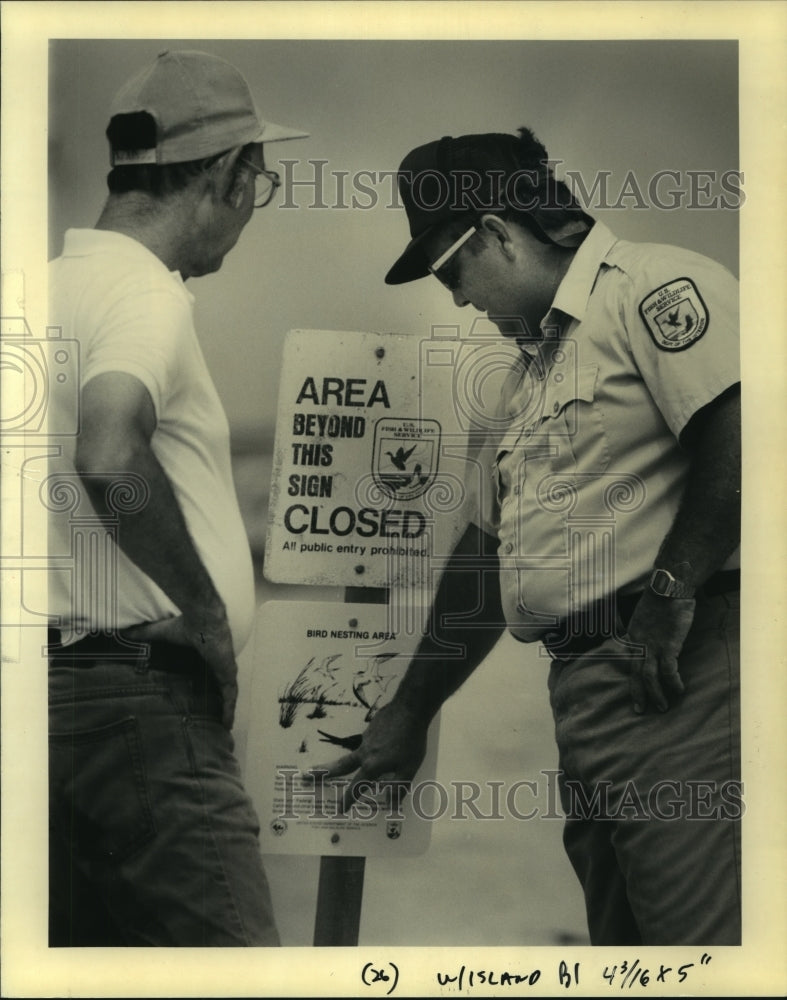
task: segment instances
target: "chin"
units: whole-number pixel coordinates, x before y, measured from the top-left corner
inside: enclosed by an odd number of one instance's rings
[[[223,261],[223,256],[220,258],[204,262],[192,272],[192,277],[200,277],[217,272],[221,268]]]
[[[527,335],[527,329],[525,324],[521,318],[508,316],[494,316],[490,315],[489,320],[497,327],[499,331],[504,337],[513,338],[521,337]]]

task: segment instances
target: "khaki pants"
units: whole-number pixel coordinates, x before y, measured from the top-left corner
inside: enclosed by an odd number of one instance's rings
[[[551,668],[549,683],[561,769],[561,799],[565,814],[564,845],[584,890],[591,943],[597,945],[736,945],[741,939],[741,870],[740,821],[744,808],[740,778],[739,593],[698,597],[695,618],[680,658],[680,673],[686,687],[683,697],[664,714],[652,709],[642,715],[634,714],[629,696],[627,663],[619,643],[612,639],[587,655]]]

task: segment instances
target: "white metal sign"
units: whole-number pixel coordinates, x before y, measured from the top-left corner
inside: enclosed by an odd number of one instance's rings
[[[330,763],[352,750],[373,717],[392,697],[414,651],[419,635],[392,632],[387,605],[270,601],[259,610],[254,640],[255,656],[245,781],[260,819],[262,852],[327,856],[394,856],[419,854],[427,850],[434,811],[438,719],[430,729],[427,757],[413,784],[414,793],[406,797],[399,809],[389,807],[372,787],[365,789],[356,806],[345,814],[338,803],[346,782],[317,782],[303,775],[311,768]]]
[[[430,557],[449,554],[465,496],[463,435],[457,422],[451,365],[427,366],[421,339],[402,335],[303,330],[290,332],[286,338],[280,384],[264,570],[267,578],[275,582],[368,587],[385,587],[425,582]]]

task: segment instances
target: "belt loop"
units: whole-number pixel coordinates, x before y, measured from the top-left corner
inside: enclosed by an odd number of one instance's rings
[[[147,644],[147,655],[142,656],[138,655],[134,661],[134,672],[138,675],[147,675],[150,669],[152,658],[152,644]]]

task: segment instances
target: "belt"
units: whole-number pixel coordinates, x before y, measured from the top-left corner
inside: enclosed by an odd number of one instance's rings
[[[550,657],[557,660],[570,660],[582,655],[595,648],[610,638],[620,638],[626,630],[630,619],[644,591],[632,593],[617,593],[562,620],[542,636],[541,640]],[[740,569],[715,572],[696,592],[697,598],[718,596],[740,590]]]
[[[90,635],[69,645],[62,645],[60,631],[49,627],[47,651],[50,662],[54,665],[81,668],[90,668],[100,661],[111,661],[117,663],[126,663],[136,666],[194,677],[204,677],[207,672],[207,664],[203,657],[192,647],[157,640],[138,643],[123,639],[122,632],[118,635]]]

